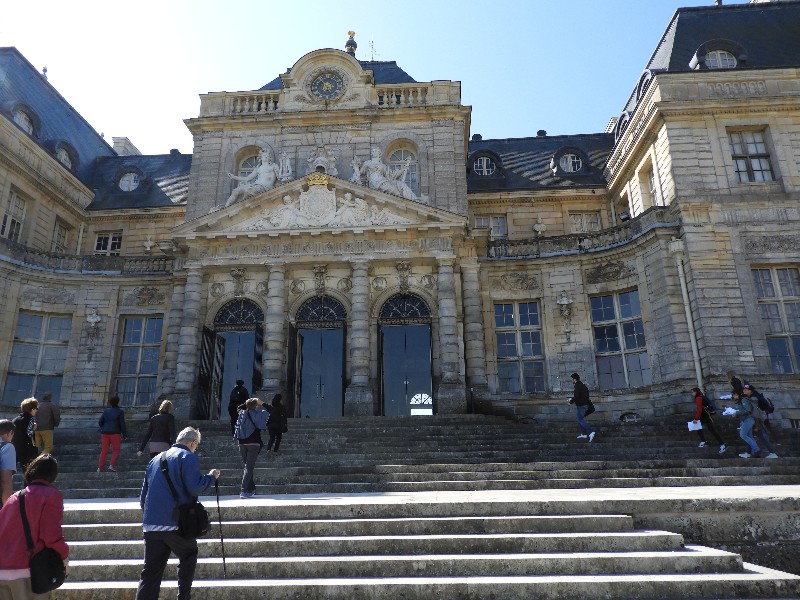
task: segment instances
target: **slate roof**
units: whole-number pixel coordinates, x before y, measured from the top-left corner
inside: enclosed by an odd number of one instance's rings
[[[84,183],[88,182],[96,158],[116,155],[113,149],[24,57],[15,47],[0,48],[0,111],[8,118],[13,120],[12,113],[15,107],[22,103],[31,111],[39,126],[35,133],[35,140],[53,155],[57,143],[66,142],[74,149],[78,156],[77,164],[72,168],[75,175]]]
[[[358,61],[364,70],[372,70],[375,84],[390,84],[415,83],[416,81],[397,65],[396,61]],[[261,88],[259,90],[279,90],[283,87],[281,78],[279,76]],[[290,73],[291,69],[287,69],[286,73]]]
[[[164,155],[147,155],[104,157],[97,160],[89,186],[95,189],[95,197],[86,210],[110,210],[166,207],[186,204],[192,156],[174,152]],[[142,179],[137,189],[129,192],[119,190],[118,179],[130,170],[141,174]]]
[[[699,47],[706,42],[722,39],[734,42],[743,48],[747,57],[746,64],[737,66],[737,70],[800,66],[800,1],[786,0],[778,2],[683,8],[677,10],[648,63],[646,69],[671,72],[688,72],[693,70],[689,65]],[[637,103],[634,91],[624,110],[632,111]]]
[[[484,191],[525,190],[596,187],[607,185],[602,171],[614,144],[613,134],[590,134],[481,140],[470,140],[467,168],[467,192]],[[587,159],[589,164],[579,173],[560,176],[554,175],[550,165],[555,154],[566,148],[575,149]],[[472,167],[474,159],[483,153],[498,156],[503,167],[491,176],[477,176]]]

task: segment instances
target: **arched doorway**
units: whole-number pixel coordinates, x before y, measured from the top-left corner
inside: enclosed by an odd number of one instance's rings
[[[321,295],[310,299],[301,306],[296,315],[295,356],[295,397],[299,402],[293,413],[300,417],[316,418],[342,416],[344,397],[344,381],[345,327],[347,315],[344,306],[334,298],[326,295]]]
[[[204,326],[200,368],[200,380],[201,396],[198,408],[198,418],[217,419],[223,416],[227,419],[227,398],[237,379],[243,380],[249,391],[253,393],[260,389],[262,382],[263,327],[264,317],[262,309],[252,301],[239,298],[226,303],[216,314],[212,330]]]
[[[379,313],[379,332],[381,360],[382,413],[387,416],[404,415],[433,415],[435,409],[432,395],[431,332],[431,312],[424,300],[414,294],[402,293],[390,297],[383,305]]]

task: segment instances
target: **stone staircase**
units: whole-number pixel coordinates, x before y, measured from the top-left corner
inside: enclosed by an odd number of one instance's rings
[[[772,485],[784,490],[800,483],[800,451],[794,430],[781,431],[780,460],[736,458],[743,449],[732,426],[724,432],[733,447],[723,456],[714,447],[698,448],[696,436],[685,431],[685,422],[602,425],[593,444],[577,439],[573,423],[522,424],[495,417],[466,415],[433,417],[344,419],[291,421],[279,454],[261,454],[256,474],[259,495],[249,500],[238,499],[241,462],[225,423],[202,423],[201,466],[222,468],[220,509],[223,525],[199,541],[200,555],[193,592],[194,599],[458,599],[601,598],[630,600],[800,598],[800,577],[745,562],[738,553],[685,543],[683,535],[652,527],[639,515],[643,500],[602,500],[604,494],[654,493],[684,485],[690,499],[676,504],[681,514],[717,510],[717,495],[700,501],[709,486]],[[95,431],[58,431],[59,487],[66,497],[64,533],[70,543],[72,571],[68,582],[52,596],[56,599],[133,598],[142,564],[141,515],[137,500],[146,459],[134,456],[143,425],[134,425],[116,472],[95,473],[99,442]],[[800,514],[800,499],[762,499],[765,512]],[[172,561],[165,575],[161,598],[175,597],[176,563]],[[733,497],[725,502],[726,511],[747,513],[754,505]],[[663,501],[652,501],[653,522],[665,511]],[[216,498],[202,499],[217,521]]]

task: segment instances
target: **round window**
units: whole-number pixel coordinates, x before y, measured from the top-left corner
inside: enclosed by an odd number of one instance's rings
[[[490,175],[494,173],[496,169],[496,165],[492,159],[486,156],[483,156],[476,158],[473,164],[473,169],[476,174],[482,176],[486,176]]]
[[[580,171],[582,167],[582,159],[576,154],[569,153],[563,155],[559,160],[559,165],[562,171],[569,173],[574,173]]]
[[[140,181],[140,176],[136,173],[132,172],[128,172],[121,177],[119,181],[119,188],[123,191],[132,191],[138,188]]]

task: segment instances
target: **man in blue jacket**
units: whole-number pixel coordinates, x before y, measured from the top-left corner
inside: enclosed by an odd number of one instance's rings
[[[220,470],[214,468],[206,475],[201,474],[199,461],[195,454],[201,440],[201,433],[196,428],[188,427],[179,433],[175,444],[164,453],[169,474],[178,495],[178,501],[175,500],[160,465],[161,453],[148,463],[140,497],[140,504],[143,510],[143,526],[145,545],[144,566],[135,600],[158,600],[163,574],[171,552],[179,558],[178,579],[178,600],[189,600],[197,561],[198,549],[196,539],[185,538],[178,533],[177,506],[191,502],[210,487],[220,475]]]

